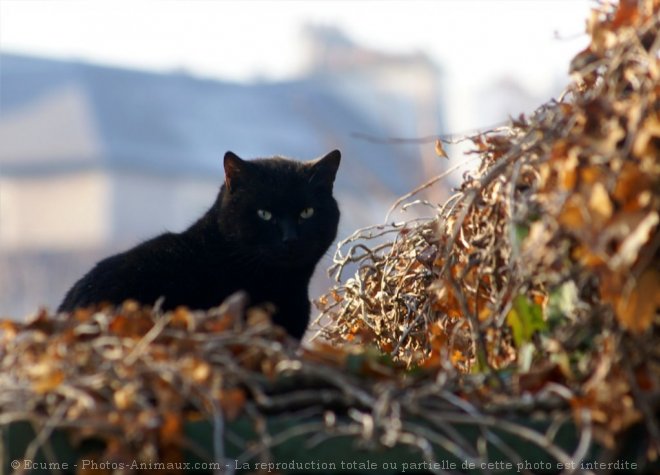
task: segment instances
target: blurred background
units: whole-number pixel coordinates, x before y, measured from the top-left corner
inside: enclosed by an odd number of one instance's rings
[[[464,146],[447,147],[451,160],[439,159],[434,152],[435,136],[463,134],[498,125],[557,96],[568,82],[569,60],[588,44],[584,29],[591,2],[579,0],[479,1],[286,1],[0,0],[0,316],[22,319],[44,305],[54,310],[68,288],[98,260],[161,232],[183,230],[211,206],[223,178],[222,157],[228,149],[245,158],[281,155],[307,160],[339,147],[344,155],[335,190],[342,212],[340,238],[365,225],[382,222],[394,199],[458,162],[471,166]],[[317,271],[311,294],[316,297],[328,287],[326,271],[333,249]],[[444,189],[437,187],[426,198],[441,201]]]

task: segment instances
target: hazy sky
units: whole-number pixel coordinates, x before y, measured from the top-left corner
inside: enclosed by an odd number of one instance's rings
[[[279,79],[295,76],[300,70],[301,46],[299,41],[301,26],[306,23],[338,26],[359,43],[373,48],[398,52],[423,51],[440,64],[446,74],[446,86],[452,93],[451,101],[461,101],[496,78],[506,75],[514,78],[534,93],[544,93],[565,74],[570,58],[588,43],[583,27],[593,1],[571,0],[338,1],[120,0],[0,0],[0,48],[5,51],[90,60],[96,62],[158,70],[185,69],[197,75],[238,80],[260,78]],[[471,125],[458,120],[458,126]]]

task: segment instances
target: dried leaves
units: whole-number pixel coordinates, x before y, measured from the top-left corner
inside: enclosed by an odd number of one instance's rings
[[[43,312],[26,325],[3,320],[0,324],[0,409],[5,420],[46,420],[61,412],[60,426],[74,425],[95,438],[106,442],[107,449],[135,454],[149,446],[148,459],[164,458],[171,444],[182,444],[184,422],[191,416],[214,418],[220,410],[228,420],[233,420],[244,410],[247,400],[244,380],[251,378],[268,378],[276,364],[291,357],[291,346],[286,349],[284,332],[266,320],[262,310],[250,311],[247,325],[242,319],[244,296],[236,295],[220,308],[207,313],[193,313],[183,308],[164,314],[128,301],[115,312],[111,308],[79,310],[71,315],[50,316]],[[259,318],[250,318],[255,311]]]
[[[395,239],[373,245],[373,228],[358,233],[342,243],[335,260],[338,271],[349,263],[360,262],[358,273],[334,289],[335,297],[321,302],[324,337],[337,345],[349,340],[373,344],[406,366],[442,367],[448,374],[509,368],[525,373],[554,360],[565,384],[575,395],[576,404],[593,410],[594,420],[617,432],[639,418],[639,409],[647,403],[633,379],[621,379],[643,367],[651,380],[660,381],[659,341],[660,275],[660,3],[656,0],[622,0],[618,6],[599,5],[588,22],[592,43],[570,63],[574,80],[560,100],[546,103],[529,118],[522,117],[503,130],[487,132],[471,138],[482,161],[478,171],[466,177],[458,192],[437,210],[436,216],[428,221],[382,226],[379,234],[393,233]],[[589,375],[606,361],[609,375],[593,381]],[[598,412],[607,401],[623,401],[611,411]],[[583,391],[599,395],[586,400],[576,395]],[[657,395],[660,390],[656,382],[645,390]],[[658,426],[651,422],[651,433],[658,433]],[[597,349],[607,340],[607,350]]]

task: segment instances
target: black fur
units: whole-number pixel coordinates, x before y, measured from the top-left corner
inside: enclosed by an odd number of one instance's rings
[[[229,295],[238,290],[246,290],[252,304],[273,303],[277,310],[273,319],[296,338],[301,338],[307,326],[310,312],[308,285],[316,265],[336,237],[340,209],[332,195],[332,187],[340,159],[340,151],[334,151],[319,160],[304,163],[277,157],[245,161],[230,152],[225,155],[225,181],[214,204],[196,223],[182,233],[165,233],[124,252],[102,260],[69,290],[58,310],[68,311],[102,302],[118,304],[129,298],[145,304],[154,304],[159,297],[164,297],[163,309],[171,309],[181,305],[194,309],[207,309],[218,305]],[[268,221],[258,215],[258,210],[269,211],[272,216]],[[307,208],[313,208],[313,215],[304,219],[300,213]]]

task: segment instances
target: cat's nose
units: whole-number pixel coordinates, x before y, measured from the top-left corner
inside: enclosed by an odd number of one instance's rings
[[[280,229],[282,237],[282,242],[289,243],[298,240],[298,233],[295,224],[291,222],[286,220],[282,220],[279,224],[280,224]]]

